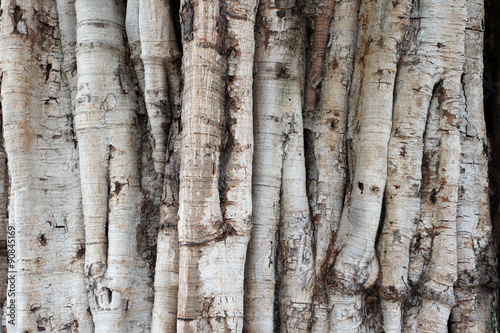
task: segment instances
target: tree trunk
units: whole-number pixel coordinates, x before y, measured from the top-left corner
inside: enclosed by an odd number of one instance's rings
[[[500,7],[492,0],[336,0],[179,0],[7,0],[0,2],[1,143],[0,156],[0,255],[6,258],[0,268],[0,303],[8,332],[360,332],[498,332],[496,234],[500,226],[498,210],[500,182],[500,113],[498,56]]]

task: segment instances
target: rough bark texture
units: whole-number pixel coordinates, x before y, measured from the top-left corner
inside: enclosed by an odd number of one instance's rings
[[[0,0],[0,84],[2,125],[0,140],[0,243],[0,305],[8,332],[288,332],[496,332],[498,323],[497,231],[500,226],[500,65],[500,6],[494,0],[77,0]]]

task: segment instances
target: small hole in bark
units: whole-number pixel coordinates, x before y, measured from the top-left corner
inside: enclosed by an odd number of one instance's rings
[[[436,197],[437,193],[435,189],[432,189],[430,196],[430,199],[433,204],[437,203],[436,202]]]
[[[78,259],[82,259],[84,257],[85,253],[85,246],[83,245],[81,245],[76,254],[76,256]]]
[[[17,26],[18,24],[21,20],[23,16],[23,13],[21,8],[19,7],[21,6],[16,5],[14,9],[14,12],[12,18],[13,22],[14,30],[17,30]]]
[[[106,293],[109,303],[113,302],[112,301],[112,291],[108,288],[103,288],[103,291]]]
[[[443,80],[438,81],[436,84],[435,84],[433,88],[432,94],[434,97],[441,88],[442,88]]]
[[[404,145],[402,148],[401,146],[400,152],[400,156],[403,156],[403,158],[406,154],[406,148]]]
[[[46,75],[45,82],[47,82],[49,78],[52,67],[52,64],[50,63],[48,63],[46,67]]]
[[[361,193],[363,193],[364,185],[363,183],[359,182],[358,183],[358,188],[360,189]]]
[[[39,244],[42,246],[46,246],[47,244],[47,240],[44,234],[41,234],[39,237]]]

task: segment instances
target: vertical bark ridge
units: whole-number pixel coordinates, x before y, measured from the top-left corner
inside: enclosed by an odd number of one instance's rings
[[[179,172],[180,164],[179,141],[180,132],[179,134],[180,120],[178,115],[174,117],[170,128],[169,139],[167,149],[167,156],[162,201],[160,211],[160,228],[158,232],[157,253],[154,286],[155,291],[151,329],[152,333],[169,332],[176,332],[177,320],[177,308],[179,264],[178,229],[179,187]]]
[[[436,202],[436,188],[438,188],[437,171],[439,167],[440,155],[439,146],[440,142],[439,135],[439,128],[440,114],[438,109],[439,105],[438,99],[441,93],[440,87],[442,82],[438,81],[434,86],[428,112],[426,127],[423,137],[424,144],[422,166],[422,175],[420,213],[420,218],[415,235],[412,240],[410,254],[410,264],[408,276],[409,284],[412,289],[411,296],[405,305],[404,314],[404,322],[405,328],[411,332],[416,331],[416,320],[419,310],[419,301],[417,290],[420,281],[426,273],[430,258],[433,239],[433,231],[432,221],[434,214],[434,206]]]
[[[456,81],[460,78],[455,76],[448,85],[446,80],[443,84],[444,103],[440,104],[440,110],[443,114],[440,120],[440,160],[437,181],[438,189],[435,190],[435,208],[432,223],[433,233],[432,250],[428,267],[419,287],[419,293],[422,298],[422,304],[417,319],[417,326],[419,331],[444,332],[448,331],[448,319],[451,308],[454,304],[453,286],[457,277],[457,252],[456,217],[459,174],[460,148],[459,134],[457,130],[458,102],[459,86]]]
[[[181,57],[177,44],[173,20],[172,8],[169,2],[152,0],[141,0],[139,14],[141,53],[141,58],[144,65],[144,93],[151,134],[153,153],[153,160],[157,173],[163,174],[165,167],[167,139],[167,133],[172,118],[169,98],[168,71]]]
[[[225,121],[221,157],[220,193],[223,218],[229,237],[225,245],[227,253],[223,262],[226,267],[232,267],[224,273],[227,285],[232,285],[226,307],[231,308],[233,313],[226,313],[225,324],[228,329],[235,332],[242,332],[243,328],[244,306],[244,287],[245,265],[248,243],[251,235],[252,191],[253,125],[253,63],[255,47],[254,31],[256,10],[258,1],[254,0],[246,0],[238,3],[233,1],[225,1],[227,15],[228,33],[227,37],[228,73],[226,91]]]
[[[74,102],[77,89],[77,79],[76,56],[75,52],[76,40],[76,16],[74,4],[74,0],[57,0],[57,8],[60,36],[62,47],[63,55],[62,72],[65,76],[68,83],[71,94],[72,102],[72,108],[74,108]]]
[[[354,70],[359,72],[359,86],[353,88],[359,90],[359,98],[356,104],[352,106],[356,113],[352,115],[349,135],[352,140],[351,184],[347,193],[340,223],[336,236],[334,249],[337,254],[332,265],[332,282],[335,287],[331,296],[334,300],[331,322],[331,330],[356,332],[361,329],[360,314],[361,308],[357,308],[353,298],[361,299],[356,294],[362,293],[362,289],[370,286],[375,282],[378,272],[378,265],[375,255],[375,240],[379,224],[387,172],[387,157],[388,143],[392,126],[393,91],[399,54],[398,48],[409,20],[410,1],[395,2],[389,1],[361,3],[359,22],[363,24],[358,43],[359,49]],[[343,307],[347,304],[345,311],[336,311],[335,306]]]
[[[315,110],[316,105],[316,100],[317,92],[320,88],[323,77],[324,62],[326,54],[328,41],[329,41],[330,23],[333,16],[333,12],[335,4],[335,0],[325,0],[327,1],[316,3],[312,1],[309,4],[313,16],[312,22],[313,30],[312,40],[309,53],[308,60],[306,83],[304,97],[304,109],[306,112]]]
[[[300,112],[295,108],[287,118],[287,122],[290,126],[288,136],[285,140],[283,165],[281,199],[281,212],[279,236],[278,275],[280,279],[279,293],[280,315],[280,332],[306,332],[310,330],[312,310],[312,300],[315,275],[312,248],[312,231],[305,185],[305,170],[302,129],[302,121]],[[299,108],[300,103],[296,103],[294,107]],[[298,98],[301,94],[295,94]]]
[[[277,272],[281,277],[279,294],[284,296],[280,306],[281,330],[299,331],[307,329],[309,319],[298,324],[294,321],[301,316],[310,316],[304,309],[310,308],[310,274],[314,272],[304,266],[304,271],[297,265],[303,259],[307,260],[310,249],[309,220],[305,184],[292,184],[295,172],[304,173],[303,151],[302,126],[299,112],[301,105],[300,97],[301,85],[299,63],[301,47],[301,31],[298,24],[299,10],[294,1],[285,1],[273,3],[269,1],[260,1],[257,20],[255,61],[256,73],[254,84],[255,119],[254,123],[255,149],[253,168],[253,198],[252,237],[249,245],[246,271],[245,302],[245,332],[272,332],[274,328],[274,300],[276,281],[276,237],[281,214],[282,230],[279,235],[281,253],[279,259],[286,265],[281,265]],[[280,201],[281,192],[292,193],[299,202]],[[291,234],[291,228],[298,228],[307,232],[303,235]],[[304,286],[304,290],[297,290],[298,285]],[[292,242],[292,238],[296,236],[300,237]],[[306,265],[313,265],[312,259]]]
[[[11,13],[11,17],[2,14],[2,65],[2,104],[3,132],[6,150],[9,161],[9,170],[11,174],[11,201],[9,209],[17,214],[10,214],[9,226],[16,228],[16,244],[22,240],[36,247],[36,236],[31,228],[26,228],[26,219],[31,217],[32,213],[27,207],[20,204],[30,199],[26,189],[32,181],[30,176],[33,168],[32,157],[34,138],[34,132],[27,120],[27,113],[31,113],[36,108],[34,101],[34,82],[27,79],[27,68],[32,70],[37,67],[35,61],[24,63],[24,59],[28,59],[35,52],[37,47],[35,37],[27,36],[26,25],[36,29],[37,24],[34,19],[20,21],[13,18],[16,12],[33,5],[33,1],[20,2],[2,2],[2,12]],[[29,314],[30,300],[27,290],[31,289],[34,283],[32,274],[22,273],[16,275],[16,285],[20,290],[16,297],[8,297],[7,301],[17,303],[17,327],[8,323],[7,330],[28,329],[36,325],[34,316]],[[21,272],[25,271],[33,266],[31,251],[23,246],[16,246],[16,269]],[[25,33],[10,34],[11,32],[21,30]],[[7,62],[5,56],[11,56],[11,61]],[[34,297],[35,303],[39,297]]]
[[[316,279],[314,313],[312,332],[324,332],[329,331],[330,311],[327,289],[325,284],[331,257],[332,237],[337,230],[341,215],[347,178],[347,162],[345,146],[345,138],[347,122],[348,93],[350,85],[353,67],[357,33],[358,1],[341,1],[336,4],[332,22],[329,29],[330,36],[324,69],[324,75],[320,88],[319,102],[317,108],[312,112],[304,112],[304,132],[306,140],[306,159],[309,200],[314,230],[315,263]]]
[[[409,253],[410,245],[420,217],[420,200],[424,144],[423,139],[428,119],[428,112],[433,96],[441,87],[440,83],[436,83],[438,69],[434,68],[426,61],[429,56],[429,49],[422,46],[428,39],[426,30],[420,33],[421,25],[420,18],[426,13],[425,8],[417,5],[412,9],[412,23],[407,32],[404,47],[406,53],[400,62],[395,92],[393,128],[389,145],[388,168],[388,178],[386,188],[386,212],[379,249],[381,262],[381,283],[382,311],[384,318],[384,328],[386,332],[401,332],[403,318],[402,307],[410,292],[408,280],[408,272],[410,261]]]
[[[117,332],[150,330],[152,292],[148,266],[138,248],[137,237],[142,221],[140,211],[142,199],[139,157],[137,107],[135,89],[129,77],[131,72],[125,62],[125,51],[123,7],[113,1],[76,0],[75,4],[77,17],[77,42],[78,90],[76,105],[75,125],[79,143],[82,191],[86,234],[86,272],[88,276],[88,293],[96,331]],[[101,61],[94,61],[97,55]]]
[[[157,150],[154,158],[155,170],[161,174],[165,173],[160,214],[160,229],[158,233],[156,269],[155,270],[155,296],[152,321],[152,332],[175,332],[177,324],[177,304],[179,263],[178,230],[180,148],[181,76],[179,62],[181,55],[175,36],[172,8],[171,4],[159,1],[141,0],[139,20],[141,31],[142,55],[146,71],[145,92],[147,108],[150,112],[149,121],[155,145],[155,136],[160,135],[165,142],[165,159],[161,161],[163,152]],[[165,171],[159,170],[164,163]],[[158,22],[163,22],[162,26],[158,26]],[[160,114],[154,114],[156,110]]]
[[[242,198],[232,197],[240,190],[248,193],[248,184],[239,189],[220,186],[222,177],[229,184],[238,180],[237,170],[223,170],[221,166],[222,147],[235,149],[235,154],[229,156],[229,165],[239,166],[238,153],[251,154],[251,146],[245,143],[249,139],[247,130],[239,131],[239,125],[229,129],[235,143],[223,142],[226,92],[228,68],[227,47],[227,37],[229,33],[249,33],[249,31],[234,30],[238,25],[233,20],[229,31],[229,19],[251,20],[253,6],[251,2],[241,2],[238,7],[221,1],[210,3],[203,1],[183,1],[181,12],[183,36],[183,67],[184,83],[182,117],[182,127],[183,135],[180,176],[179,235],[180,254],[178,314],[177,330],[181,332],[202,331],[224,332],[228,330],[241,331],[242,327],[243,296],[241,292],[241,277],[234,275],[243,272],[248,229],[247,211],[234,222],[232,209],[240,207],[246,211],[249,198],[247,193]],[[232,117],[239,118],[235,108],[242,107],[241,117],[249,117],[248,87],[250,83],[247,64],[242,64],[243,77],[242,95],[231,96],[235,114],[229,114],[229,122]],[[242,39],[241,60],[250,61],[252,52],[245,43],[249,36]],[[221,188],[228,201],[221,205]],[[236,65],[236,73],[238,77],[240,69]],[[240,278],[239,286],[233,285]],[[232,58],[232,67],[237,59]],[[236,92],[229,87],[229,93]],[[239,146],[239,139],[244,146]]]
[[[15,295],[11,293],[8,302],[15,302],[17,324],[7,323],[9,331],[27,331],[40,330],[68,332],[78,326],[84,329],[91,329],[92,322],[87,312],[83,271],[83,259],[79,254],[83,244],[83,230],[76,149],[71,128],[71,99],[68,83],[62,73],[63,53],[60,46],[56,1],[7,1],[2,3],[1,36],[0,43],[2,47],[0,62],[2,73],[2,84],[1,89],[4,144],[8,159],[11,179],[9,213],[9,225],[16,230],[16,265],[9,270],[15,271]]]
[[[410,278],[418,290],[418,294],[421,298],[421,305],[408,311],[407,324],[415,330],[438,332],[447,330],[449,312],[454,303],[453,287],[457,274],[457,256],[456,219],[459,173],[460,141],[458,130],[458,104],[463,57],[465,21],[465,2],[448,5],[444,2],[434,2],[420,1],[419,6],[420,18],[419,27],[420,31],[417,54],[432,65],[429,72],[435,75],[431,81],[434,85],[431,109],[435,109],[439,113],[429,116],[426,132],[429,145],[424,151],[424,183],[422,192],[421,223],[420,235],[415,242],[417,253],[421,251],[421,259],[415,257]],[[444,12],[448,14],[438,20],[436,15]],[[395,311],[393,318],[398,317]],[[393,282],[392,287],[398,287]]]
[[[457,235],[458,277],[454,288],[457,304],[452,310],[452,315],[450,319],[451,327],[454,332],[493,331],[492,317],[493,295],[490,288],[494,288],[498,282],[495,276],[492,230],[489,208],[487,169],[487,146],[485,122],[483,108],[483,90],[481,84],[483,72],[483,36],[484,2],[468,1],[468,18],[465,33],[465,57],[464,73],[462,77],[462,85],[460,109],[461,159],[457,219]]]
[[[283,103],[282,120],[284,124],[284,130],[282,138],[283,154],[281,181],[279,233],[277,275],[280,280],[278,293],[279,301],[279,326],[281,332],[306,332],[310,330],[312,310],[312,300],[315,277],[313,252],[312,247],[312,228],[306,188],[306,178],[301,95],[300,44],[294,45],[294,37],[299,42],[304,32],[299,28],[290,35],[289,42],[293,51],[288,54],[290,61],[285,68],[286,76],[281,79],[282,89],[280,93],[288,97],[288,102]],[[298,27],[299,25],[300,12],[293,1],[277,4],[278,16]]]
[[[425,68],[412,65],[414,59],[410,56],[403,59],[397,81],[394,109],[394,122],[389,146],[388,167],[388,178],[386,188],[386,212],[379,249],[380,254],[382,311],[384,316],[384,328],[386,332],[401,332],[402,304],[409,293],[408,280],[409,254],[410,244],[420,216],[420,198],[421,168],[423,153],[423,139],[433,87],[433,76],[425,73]]]
[[[145,91],[145,80],[144,65],[141,56],[142,49],[141,45],[140,24],[140,0],[126,0],[126,10],[125,25],[130,54],[130,58],[133,64],[133,65],[141,93]]]

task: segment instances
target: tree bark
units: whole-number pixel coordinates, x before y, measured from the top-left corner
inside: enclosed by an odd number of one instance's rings
[[[496,332],[498,323],[497,232],[498,228],[500,115],[498,54],[500,7],[491,0],[300,0],[127,0],[8,0],[0,2],[0,85],[2,125],[0,140],[0,239],[0,301],[8,332],[326,332]]]

